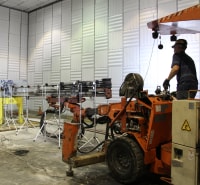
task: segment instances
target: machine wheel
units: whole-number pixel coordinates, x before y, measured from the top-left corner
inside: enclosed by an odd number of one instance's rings
[[[118,181],[125,184],[131,183],[137,180],[141,177],[144,172],[144,161],[143,152],[137,143],[137,142],[130,138],[126,137],[120,137],[114,140],[108,145],[106,158],[108,167],[111,172],[112,176]]]

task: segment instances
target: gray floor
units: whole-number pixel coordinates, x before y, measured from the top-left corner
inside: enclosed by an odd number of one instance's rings
[[[36,128],[29,128],[23,127],[17,135],[14,125],[10,123],[11,129],[6,128],[1,125],[0,140],[1,138],[0,157],[0,166],[1,170],[0,177],[0,184],[3,185],[71,185],[120,185],[111,176],[105,163],[101,163],[93,165],[78,168],[74,169],[74,176],[72,177],[66,176],[66,170],[68,170],[68,165],[62,161],[62,138],[60,142],[57,138],[53,138],[45,137],[40,133],[40,129],[37,123],[32,118],[32,122]],[[153,185],[164,184],[156,179],[151,177],[145,177],[143,181],[136,185]],[[91,137],[91,132],[87,137]],[[97,136],[98,140],[101,136]],[[21,124],[17,127],[20,128]],[[28,126],[32,126],[29,123]]]

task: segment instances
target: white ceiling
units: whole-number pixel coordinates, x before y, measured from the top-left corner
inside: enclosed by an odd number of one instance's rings
[[[62,1],[60,0],[0,0],[0,6],[2,6],[18,10],[23,11],[28,13],[29,12],[33,11],[37,9],[51,4],[55,2]]]

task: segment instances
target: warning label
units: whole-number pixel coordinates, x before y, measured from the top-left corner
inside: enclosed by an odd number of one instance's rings
[[[189,124],[187,120],[185,120],[183,124],[181,129],[187,131],[191,131],[190,125]]]

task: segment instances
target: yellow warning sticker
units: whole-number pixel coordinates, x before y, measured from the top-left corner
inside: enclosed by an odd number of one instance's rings
[[[190,125],[189,124],[187,120],[185,120],[183,124],[181,129],[187,131],[191,131]]]

